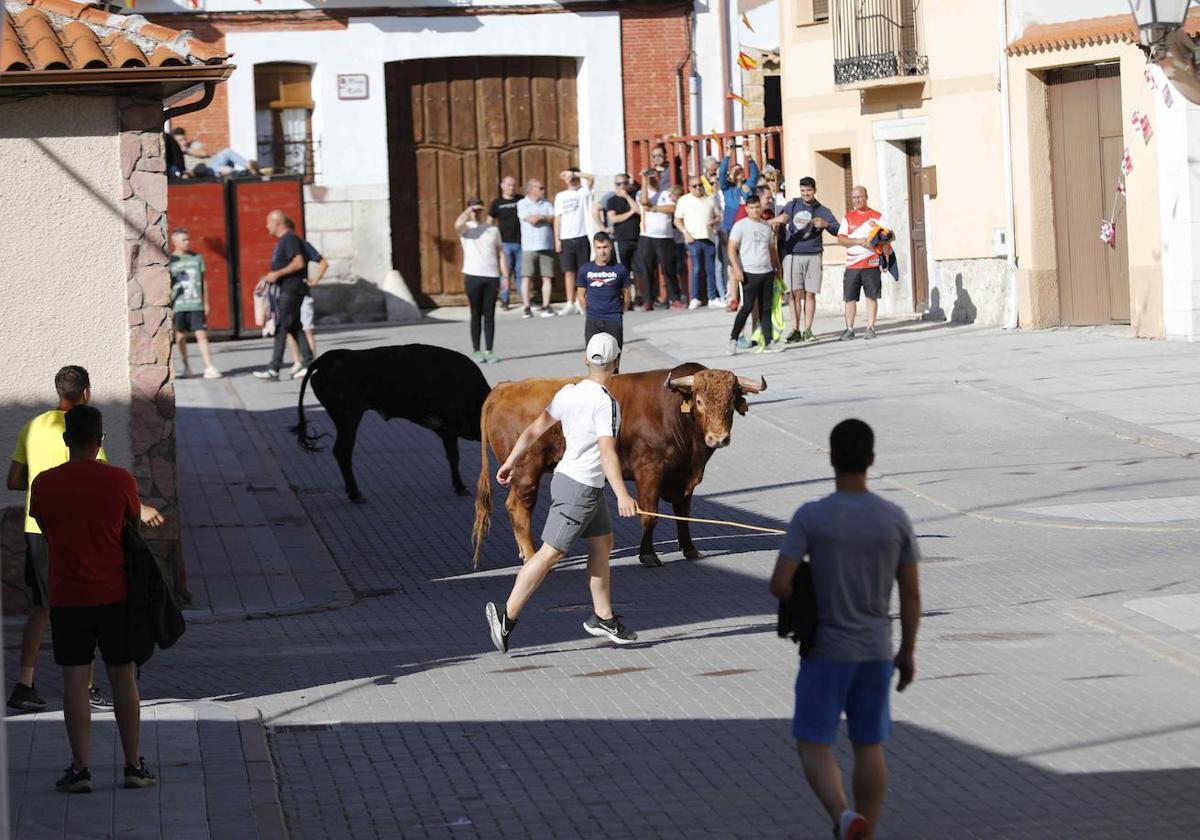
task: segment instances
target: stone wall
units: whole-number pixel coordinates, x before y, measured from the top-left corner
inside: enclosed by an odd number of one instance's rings
[[[779,50],[766,51],[744,46],[743,50],[759,61],[759,66],[751,71],[740,67],[741,94],[749,103],[742,108],[742,123],[744,129],[759,129],[765,127],[765,84],[764,79],[768,76],[779,76],[781,72]]]
[[[173,340],[169,274],[167,270],[167,181],[162,139],[163,108],[160,99],[125,96],[118,98],[121,174],[124,182],[120,208],[125,222],[125,265],[127,280],[132,467],[143,502],[158,508],[167,521],[163,526],[143,531],[152,550],[175,571],[176,591],[187,597],[186,577],[181,550],[175,443],[175,399],[172,354]]]
[[[380,321],[386,319],[385,298],[380,288],[391,266],[391,238],[388,188],[386,184],[336,187],[305,186],[305,236],[329,262],[329,269],[324,280],[313,291],[316,323],[321,324]]]

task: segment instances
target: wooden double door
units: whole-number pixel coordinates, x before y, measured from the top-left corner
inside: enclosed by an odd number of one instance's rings
[[[1109,217],[1121,172],[1123,141],[1119,64],[1072,67],[1054,71],[1047,75],[1054,213],[1054,230],[1061,319],[1064,325],[1089,325],[1130,322],[1130,295],[1125,214],[1122,207],[1116,218],[1116,248],[1110,247],[1100,240],[1100,221]]]
[[[468,57],[392,62],[385,67],[389,142],[389,173],[393,264],[422,304],[458,302],[463,296],[461,249],[453,225],[469,197],[476,194],[488,205],[498,193],[498,180],[506,174],[516,177],[519,191],[530,177],[544,181],[550,200],[559,188],[558,172],[578,164],[578,129],[576,89],[577,59],[553,57]]]

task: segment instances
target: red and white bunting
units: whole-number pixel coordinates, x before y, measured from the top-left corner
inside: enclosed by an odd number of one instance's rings
[[[1101,241],[1115,249],[1116,239],[1115,225],[1107,220],[1102,220],[1100,231],[1100,237]]]
[[[1144,142],[1148,144],[1149,140],[1153,133],[1150,124],[1148,116],[1138,111],[1134,111],[1130,119],[1130,123],[1141,136]]]
[[[1127,176],[1133,171],[1133,163],[1128,148],[1124,148],[1121,163],[1121,170],[1123,175]]]
[[[1126,188],[1125,183],[1123,178],[1117,183],[1116,190],[1117,194],[1122,196],[1126,196]]]

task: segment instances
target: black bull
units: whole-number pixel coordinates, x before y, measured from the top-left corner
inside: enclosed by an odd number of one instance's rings
[[[480,410],[491,389],[475,362],[460,353],[436,346],[410,344],[359,350],[336,349],[322,354],[309,368],[301,387],[298,408],[299,422],[289,430],[296,434],[299,444],[308,451],[317,451],[316,441],[325,435],[310,435],[304,413],[304,394],[309,384],[335,426],[336,436],[333,449],[351,501],[362,498],[352,470],[352,455],[360,420],[367,410],[376,410],[386,421],[395,418],[407,419],[436,433],[441,438],[450,467],[453,490],[461,496],[468,493],[459,473],[458,438],[480,441]]]

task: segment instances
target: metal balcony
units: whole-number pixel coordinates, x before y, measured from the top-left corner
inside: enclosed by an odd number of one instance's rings
[[[834,42],[834,76],[836,86],[857,88],[921,81],[928,73],[928,62],[920,20],[922,0],[833,0],[832,19]]]

